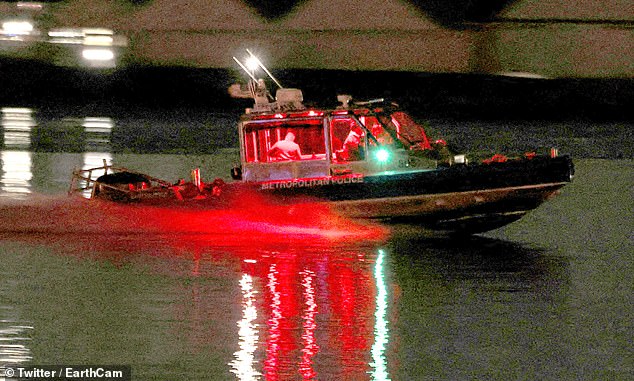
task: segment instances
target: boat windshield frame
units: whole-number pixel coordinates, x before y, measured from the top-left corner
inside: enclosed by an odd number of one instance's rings
[[[369,117],[374,117],[386,133],[390,135],[394,142],[406,149],[431,149],[431,145],[424,127],[417,123],[412,116],[402,110],[395,107],[384,108],[371,110],[362,116]],[[373,135],[371,126],[367,126],[355,115],[358,123],[363,126],[371,140],[378,144],[377,138]]]
[[[413,117],[395,105],[383,105],[375,107],[360,106],[355,107],[326,110],[322,109],[303,110],[298,112],[262,113],[247,114],[241,119],[240,126],[241,161],[245,164],[267,163],[279,161],[272,160],[263,153],[271,149],[272,144],[284,138],[280,132],[277,137],[247,138],[256,131],[264,131],[271,128],[282,129],[286,131],[295,130],[305,125],[312,125],[311,130],[320,131],[319,142],[324,142],[319,152],[306,152],[305,148],[301,149],[301,161],[318,159],[332,161],[334,152],[331,121],[339,119],[349,119],[364,131],[364,150],[369,149],[373,146],[399,150],[424,150],[432,148],[424,127],[416,122]],[[298,137],[298,142],[309,141]],[[265,141],[264,145],[259,144],[260,140]]]

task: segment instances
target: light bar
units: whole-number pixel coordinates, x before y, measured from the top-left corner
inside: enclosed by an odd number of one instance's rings
[[[92,61],[109,61],[114,59],[114,52],[109,49],[85,49],[81,52],[84,59]]]
[[[7,21],[2,24],[3,34],[18,35],[26,35],[30,34],[33,30],[33,24],[27,21]]]

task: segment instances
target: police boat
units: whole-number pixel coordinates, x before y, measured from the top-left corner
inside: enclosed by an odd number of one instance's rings
[[[220,178],[206,184],[195,171],[193,181],[173,184],[122,168],[107,166],[74,172],[72,190],[90,192],[90,197],[122,202],[165,203],[219,207],[230,204],[223,202],[244,191],[253,191],[264,195],[277,202],[290,205],[316,201],[326,203],[336,212],[345,217],[395,223],[413,224],[427,230],[448,233],[474,234],[498,228],[517,220],[556,194],[573,179],[574,169],[571,157],[558,155],[556,148],[542,154],[531,152],[513,158],[497,154],[484,160],[452,152],[443,140],[432,138],[423,126],[396,104],[380,99],[355,103],[349,95],[338,96],[339,105],[328,108],[305,107],[301,90],[282,87],[256,57],[250,55],[278,86],[275,97],[271,97],[263,80],[254,77],[254,71],[234,58],[249,75],[250,79],[247,89],[235,84],[229,91],[233,96],[254,98],[254,106],[246,110],[238,124],[241,163],[231,170],[233,181],[224,183]],[[90,180],[94,170],[105,172],[95,180]]]

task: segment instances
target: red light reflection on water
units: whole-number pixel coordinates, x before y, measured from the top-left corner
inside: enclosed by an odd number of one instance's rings
[[[376,349],[385,350],[387,337],[377,338],[376,316],[378,291],[373,276],[374,260],[354,252],[339,252],[335,250],[322,256],[285,252],[272,252],[243,262],[242,272],[251,278],[260,280],[255,303],[259,323],[256,335],[262,339],[262,350],[265,357],[262,361],[262,374],[266,380],[302,379],[307,380],[320,379],[319,370],[335,368],[342,379],[367,379],[369,373],[383,357]],[[243,364],[243,370],[234,369],[234,373],[246,374],[258,364]],[[247,343],[248,338],[240,336],[241,348]],[[376,348],[376,340],[381,340],[381,348]]]
[[[90,234],[157,234],[168,235],[189,234],[206,235],[216,245],[257,245],[310,237],[325,239],[352,239],[377,241],[386,238],[386,230],[378,226],[361,224],[341,217],[330,211],[323,203],[308,203],[289,206],[271,204],[253,197],[241,206],[217,210],[160,207],[106,202],[76,198],[35,196],[26,200],[0,200],[0,233]]]
[[[313,368],[312,357],[316,354],[320,347],[316,344],[315,332],[317,325],[315,320],[315,316],[318,312],[318,307],[315,300],[315,289],[314,285],[315,273],[309,270],[305,270],[300,273],[302,275],[303,299],[305,303],[303,317],[302,315],[303,322],[302,345],[303,343],[302,353],[302,357],[300,365],[300,372],[305,379],[313,379],[317,374]]]
[[[298,340],[294,333],[299,330],[297,319],[301,312],[301,352],[298,370],[304,379],[313,379],[318,375],[313,367],[312,357],[320,350],[315,335],[317,324],[314,317],[318,314],[314,284],[316,275],[312,270],[303,270],[299,272],[301,283],[302,292],[295,294],[297,290],[291,285],[295,285],[295,271],[279,274],[277,264],[272,264],[269,269],[267,288],[269,300],[268,339],[266,343],[266,351],[267,357],[264,363],[265,376],[267,380],[285,380],[285,375],[294,374],[296,365],[292,359],[298,357],[294,354],[298,349]],[[293,283],[279,282],[289,275]],[[297,299],[304,300],[302,305],[297,304]]]
[[[276,265],[272,264],[269,269],[268,280],[267,286],[270,294],[270,300],[269,304],[270,308],[270,316],[268,320],[269,332],[266,351],[268,356],[264,362],[264,368],[268,379],[274,380],[278,370],[278,361],[280,349],[280,336],[281,338],[280,322],[283,318],[281,306],[281,293],[278,291],[277,286],[278,282]]]
[[[386,375],[386,369],[377,366],[387,343],[387,332],[377,313],[385,314],[385,306],[379,307],[378,294],[383,299],[388,298],[377,287],[373,274],[374,260],[354,249],[338,250],[338,242],[360,241],[380,243],[386,236],[386,230],[379,227],[362,225],[336,216],[321,205],[313,204],[292,207],[264,204],[228,210],[194,210],[131,206],[64,198],[41,198],[18,202],[0,202],[0,238],[24,239],[56,245],[66,253],[82,255],[91,251],[100,258],[112,259],[108,253],[114,253],[125,263],[127,255],[137,255],[145,252],[154,256],[192,256],[190,276],[198,276],[206,261],[214,261],[219,250],[230,253],[229,261],[222,263],[240,274],[235,286],[241,296],[239,300],[241,315],[237,323],[237,342],[233,360],[227,364],[238,379],[320,379],[320,369],[336,368],[342,379],[367,379],[372,367]],[[187,322],[185,326],[193,346],[205,347],[216,338],[206,336],[204,321],[211,312],[206,310],[215,296],[209,289],[193,283],[187,291],[195,305],[190,307],[175,306],[176,320]],[[312,252],[302,249],[312,244],[319,240],[325,249]],[[377,339],[377,327],[381,328],[383,338]]]
[[[303,307],[301,304],[302,294],[299,288],[301,267],[298,259],[293,256],[287,256],[281,261],[274,257],[260,259],[258,267],[252,267],[252,271],[257,272],[268,269],[268,274],[256,274],[263,279],[268,279],[267,288],[259,305],[263,308],[270,310],[267,321],[268,325],[268,333],[266,343],[266,352],[267,356],[264,362],[264,373],[267,380],[284,380],[283,375],[294,374],[296,367],[295,361],[299,356],[298,352],[300,346],[298,335],[300,331],[300,318]]]
[[[373,308],[374,289],[372,280],[368,273],[366,267],[370,264],[365,262],[365,257],[346,258],[346,261],[328,262],[328,283],[331,308],[340,323],[337,334],[332,336],[329,345],[333,348],[338,348],[339,352],[337,356],[341,361],[339,367],[346,379],[353,379],[359,376],[356,371],[363,360],[359,358],[359,353],[366,353],[371,344],[372,330],[368,316],[372,314]]]

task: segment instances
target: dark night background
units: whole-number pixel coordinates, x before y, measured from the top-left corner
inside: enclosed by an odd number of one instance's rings
[[[321,104],[336,103],[336,94],[351,94],[357,99],[386,97],[408,108],[413,108],[430,117],[481,118],[504,119],[509,118],[631,120],[633,115],[634,79],[562,79],[544,80],[472,74],[433,74],[429,73],[320,70],[277,70],[270,68],[286,87],[297,87],[303,89],[305,101]],[[245,81],[238,69],[233,70],[172,67],[132,66],[112,72],[93,72],[80,69],[62,68],[36,62],[2,59],[0,63],[0,79],[4,90],[0,94],[0,102],[4,104],[14,103],[47,108],[56,105],[91,104],[97,108],[128,107],[139,106],[208,108],[213,109],[242,108],[246,102],[230,98],[227,91],[231,84]]]

